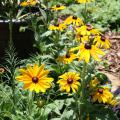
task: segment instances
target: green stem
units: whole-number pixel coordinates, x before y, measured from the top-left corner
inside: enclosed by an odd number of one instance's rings
[[[85,23],[87,23],[87,4],[85,2]]]
[[[32,110],[33,103],[34,93],[30,92],[29,92],[28,105],[28,109],[29,117],[31,115],[33,111]]]
[[[85,62],[84,60],[84,63],[81,77],[81,90],[80,103],[80,114],[79,112],[80,116],[79,120],[83,120],[83,115],[82,117],[83,109],[84,109],[82,104],[84,103],[85,97],[85,93],[86,83],[85,78],[87,71],[87,64]]]
[[[10,31],[9,36],[9,40],[11,46],[12,43],[12,29],[13,27],[12,18],[10,18],[9,27],[9,33]]]
[[[14,82],[15,78],[15,75],[14,77],[15,70],[14,65],[13,63],[11,70],[11,81],[10,79],[12,88],[13,97],[14,109],[15,109],[16,100],[15,99],[15,80]],[[12,31],[13,27],[12,16],[10,13],[10,17],[9,28],[9,50],[12,51],[13,41]],[[14,111],[14,113],[16,113],[15,110]]]

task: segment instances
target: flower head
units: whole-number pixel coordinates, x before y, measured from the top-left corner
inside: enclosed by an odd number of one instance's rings
[[[59,79],[57,83],[59,83],[60,89],[62,91],[66,90],[67,93],[69,93],[71,89],[73,89],[71,90],[75,93],[78,89],[78,86],[80,86],[80,83],[77,81],[80,79],[79,75],[80,77],[79,73],[73,72],[67,72],[63,74],[64,75],[59,76],[60,80]]]
[[[28,0],[23,2],[22,3],[21,1],[20,6],[24,7],[29,6],[35,6],[36,5],[38,1],[36,0]]]
[[[75,0],[79,3],[88,3],[93,1],[95,0]]]
[[[93,26],[89,24],[85,25],[82,25],[84,26],[78,27],[76,28],[76,32],[84,36],[85,35],[89,36],[92,35],[92,36],[95,35],[99,35],[100,33],[101,32],[97,29],[93,28]]]
[[[50,30],[56,31],[54,30],[63,31],[66,27],[67,26],[63,23],[59,23],[61,24],[52,25],[52,23],[49,27],[49,31]]]
[[[57,60],[64,63],[64,64],[68,64],[71,63],[75,58],[76,60],[76,54],[75,54],[72,52],[67,52],[65,55],[59,56]]]
[[[79,60],[83,60],[81,59],[85,60],[86,63],[88,63],[90,59],[91,56],[94,60],[99,61],[101,60],[98,55],[105,55],[105,53],[95,46],[93,45],[88,44],[90,43],[85,43],[84,45],[82,42],[82,45],[81,43],[79,47],[72,48],[71,51],[78,50],[77,57],[78,55]]]
[[[35,90],[35,92],[45,92],[46,90],[47,89],[51,87],[51,83],[53,80],[53,78],[51,78],[47,77],[47,76],[49,72],[49,70],[44,70],[44,65],[41,65],[40,67],[36,64],[35,63],[33,67],[32,67],[29,65],[28,64],[27,69],[21,69],[19,70],[21,74],[21,75],[16,77],[17,80],[24,83],[24,87],[22,88],[27,89],[29,89],[31,91]]]
[[[75,38],[77,41],[81,42],[85,43],[83,42],[88,42],[89,40],[89,36],[85,35],[82,35],[78,33],[76,33]]]
[[[59,11],[65,9],[66,7],[62,5],[59,4],[54,6],[50,9],[54,11]]]
[[[94,102],[98,101],[100,103],[108,103],[109,100],[113,98],[113,94],[110,92],[108,88],[98,88],[92,95],[92,101]]]
[[[110,48],[111,45],[108,39],[104,36],[95,36],[94,42],[96,43],[96,46],[102,47],[106,49]]]
[[[64,22],[65,24],[70,25],[68,24],[73,24],[77,26],[79,26],[83,25],[83,22],[79,17],[75,16],[70,16],[67,18],[66,19]]]
[[[92,80],[91,79],[90,86],[92,88],[93,88],[97,86],[99,83],[100,85],[100,81],[96,78]]]

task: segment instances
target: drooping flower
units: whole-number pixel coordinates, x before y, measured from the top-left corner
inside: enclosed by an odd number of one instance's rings
[[[113,98],[113,94],[110,92],[108,88],[98,88],[92,95],[92,101],[94,102],[98,101],[100,103],[108,103],[109,100]]]
[[[105,53],[94,45],[90,45],[89,43],[84,43],[86,44],[81,43],[83,44],[80,44],[80,46],[73,48],[70,50],[73,51],[78,50],[77,57],[78,55],[79,60],[83,60],[81,59],[85,60],[86,63],[88,63],[90,59],[91,56],[94,60],[99,61],[101,60],[98,55],[105,55]]]
[[[49,27],[49,30],[56,31],[54,30],[63,31],[67,26],[63,23],[59,23],[61,24],[52,25],[52,23]]]
[[[34,6],[39,2],[36,0],[28,0],[23,2],[22,3],[21,1],[20,6],[24,7],[29,6]]]
[[[43,63],[40,67],[36,64],[35,63],[33,67],[32,67],[29,65],[27,65],[27,69],[21,69],[19,70],[21,74],[21,75],[16,77],[16,81],[17,80],[24,83],[24,87],[22,88],[27,89],[29,89],[31,91],[35,90],[36,93],[41,92],[46,92],[46,88],[47,89],[51,87],[51,83],[53,80],[53,78],[51,78],[47,77],[47,76],[49,72],[49,70],[44,70],[44,66]]]
[[[65,24],[70,25],[68,24],[73,24],[77,26],[79,26],[83,25],[83,22],[79,17],[75,16],[70,16],[67,18],[66,19],[64,22]]]
[[[89,3],[95,0],[75,0],[79,3]]]
[[[50,9],[54,11],[59,11],[65,9],[66,7],[62,5],[59,4],[54,6]]]
[[[69,93],[71,89],[74,93],[78,90],[79,85],[80,87],[80,82],[78,81],[80,78],[80,77],[79,73],[75,72],[67,72],[63,74],[64,75],[59,76],[60,80],[59,79],[57,83],[59,83],[60,89],[62,91],[67,91],[65,92]]]
[[[76,59],[76,54],[75,54],[72,52],[67,52],[66,54],[58,57],[57,60],[64,63],[64,64],[68,64],[72,62],[72,61]]]
[[[108,39],[107,40],[105,36],[95,36],[94,43],[96,43],[96,46],[105,48],[106,49],[110,48],[111,45]]]

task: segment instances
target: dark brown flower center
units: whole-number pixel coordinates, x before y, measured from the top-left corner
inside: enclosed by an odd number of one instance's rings
[[[68,58],[70,58],[70,54],[68,52],[65,57]]]
[[[80,37],[83,37],[83,35],[80,35]]]
[[[59,24],[55,24],[56,27],[59,27]]]
[[[60,6],[60,4],[56,5],[57,8],[61,7]]]
[[[32,82],[36,84],[37,82],[38,84],[38,78],[37,77],[33,77],[32,80]]]
[[[88,43],[86,43],[84,47],[86,49],[91,49],[91,45]]]
[[[75,20],[77,20],[77,16],[75,16],[71,17]]]
[[[106,38],[105,37],[105,36],[101,36],[101,39],[104,43]]]
[[[67,81],[68,84],[72,84],[73,83],[73,79],[72,78],[68,78]]]
[[[89,31],[92,30],[92,26],[89,24],[85,25],[87,26],[87,30]]]
[[[103,89],[98,89],[98,92],[101,94],[103,94]]]

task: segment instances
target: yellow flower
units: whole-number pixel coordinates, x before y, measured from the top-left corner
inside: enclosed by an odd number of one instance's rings
[[[95,46],[93,45],[88,44],[90,43],[85,43],[84,45],[83,43],[78,47],[72,48],[71,51],[79,50],[78,51],[77,55],[79,59],[80,60],[84,59],[86,63],[88,63],[90,59],[90,57],[93,57],[94,60],[99,61],[101,60],[98,55],[105,55],[105,53]]]
[[[56,5],[51,8],[53,11],[57,11],[62,10],[66,8],[65,6],[61,5],[57,4],[59,5]]]
[[[112,98],[114,99],[110,99],[108,100],[108,104],[114,107],[120,104],[120,101],[116,100],[118,99]]]
[[[96,46],[102,47],[106,49],[110,48],[111,45],[108,39],[107,40],[105,36],[96,36],[94,40],[94,43],[96,43]]]
[[[63,74],[64,75],[59,76],[60,80],[59,79],[57,83],[59,83],[60,89],[62,91],[66,90],[67,93],[69,93],[71,89],[73,89],[71,90],[75,93],[78,89],[78,86],[80,86],[80,83],[77,81],[80,79],[79,75],[80,77],[79,73],[73,72],[67,72]]]
[[[100,103],[108,103],[109,100],[113,98],[113,94],[110,92],[108,88],[98,88],[92,95],[92,101],[94,102],[98,101]]]
[[[84,42],[82,43],[89,41],[89,36],[86,35],[82,35],[78,33],[75,35],[75,39],[80,42]]]
[[[100,81],[96,78],[92,80],[91,79],[90,86],[92,88],[93,88],[97,86],[99,83],[100,85]]]
[[[83,25],[83,22],[79,17],[75,16],[70,16],[67,18],[66,19],[64,22],[65,24],[70,25],[68,24],[73,24],[77,26],[79,26]]]
[[[76,60],[76,54],[73,53],[73,52],[69,52],[65,54],[66,55],[60,56],[58,57],[57,60],[64,63],[64,64],[68,64],[71,63],[75,58]]]
[[[94,27],[89,24],[76,28],[76,32],[84,36],[85,35],[89,36],[92,35],[99,35],[100,33],[101,32],[97,29],[93,28]]]
[[[95,0],[75,0],[79,3],[88,3],[93,1]]]
[[[46,92],[46,88],[47,89],[51,87],[51,83],[53,80],[53,78],[48,78],[47,76],[49,72],[49,70],[44,70],[44,65],[41,65],[40,67],[36,64],[35,63],[33,67],[32,67],[29,65],[27,65],[27,69],[20,69],[20,71],[21,75],[16,77],[17,80],[24,83],[24,87],[23,88],[25,89],[29,89],[31,91],[35,90],[36,93],[41,92]]]
[[[20,2],[20,6],[24,7],[29,6],[35,6],[37,4],[37,0],[29,0],[25,1],[21,3]]]
[[[61,24],[52,25],[52,23],[49,27],[49,30],[54,30],[52,31],[56,30],[63,31],[66,27],[67,26],[63,23],[59,23]]]

